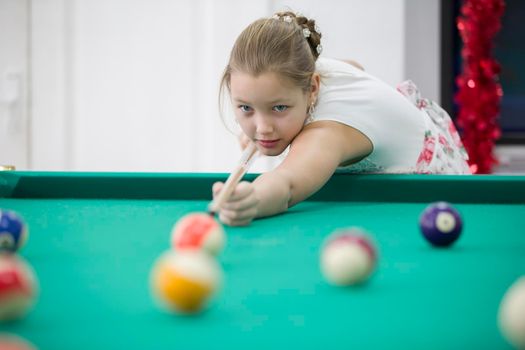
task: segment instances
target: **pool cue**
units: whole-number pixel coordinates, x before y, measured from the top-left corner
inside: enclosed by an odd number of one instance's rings
[[[223,187],[216,198],[209,204],[208,209],[209,214],[213,216],[218,212],[224,203],[228,200],[236,186],[242,178],[249,168],[251,164],[256,157],[257,153],[257,149],[256,145],[252,142],[250,142],[243,152],[241,157],[239,163],[233,172],[230,174]]]

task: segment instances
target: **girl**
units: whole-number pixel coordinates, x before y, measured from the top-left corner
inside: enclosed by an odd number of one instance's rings
[[[259,19],[248,26],[236,40],[221,82],[221,94],[227,89],[235,110],[235,117],[244,134],[243,138],[253,141],[262,155],[277,156],[290,147],[285,159],[275,170],[264,173],[253,182],[240,182],[219,212],[219,219],[229,225],[247,225],[255,218],[281,213],[319,190],[337,170],[373,173],[420,173],[469,174],[467,157],[452,121],[443,109],[427,99],[422,99],[413,83],[405,82],[396,90],[362,70],[358,64],[319,57],[322,51],[321,34],[314,21],[290,12],[281,12],[268,19]],[[215,183],[213,187],[214,198],[222,188],[223,183]]]

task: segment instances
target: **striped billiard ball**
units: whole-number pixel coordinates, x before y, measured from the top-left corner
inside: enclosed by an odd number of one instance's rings
[[[178,251],[170,250],[159,257],[152,268],[150,276],[150,281],[152,294],[157,304],[162,308],[170,312],[185,314],[195,314],[205,308],[219,288],[222,280],[222,270],[215,258],[205,251],[199,250],[184,250]]]
[[[22,318],[33,306],[37,297],[38,291],[38,282],[35,274],[31,266],[21,258],[14,254],[10,254],[0,253],[0,322],[16,320]]]
[[[345,229],[337,230],[326,239],[322,247],[320,261],[321,271],[326,280],[331,284],[338,286],[346,286],[359,284],[364,282],[370,277],[374,270],[377,263],[377,251],[368,234],[360,228],[353,227]]]
[[[188,214],[179,219],[172,229],[171,238],[171,243],[173,248],[178,251],[185,250],[202,250],[212,255],[217,256],[223,249],[225,244],[226,238],[224,230],[221,224],[213,217],[207,213],[197,213]]]

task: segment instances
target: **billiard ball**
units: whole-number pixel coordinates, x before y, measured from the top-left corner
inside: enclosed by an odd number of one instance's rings
[[[15,252],[23,246],[27,240],[28,236],[28,231],[27,226],[22,218],[16,212],[9,210],[0,210],[0,252]]]
[[[199,250],[186,250],[178,251],[170,250],[159,257],[152,269],[150,279],[152,294],[154,298],[160,306],[168,311],[183,314],[194,314],[205,308],[212,298],[220,286],[222,279],[222,271],[218,263],[214,257],[203,251]]]
[[[38,283],[33,270],[30,265],[21,258],[13,254],[5,254],[0,254],[0,321],[8,321],[22,318],[31,308],[34,304],[38,293]]]
[[[171,239],[172,246],[177,250],[203,250],[213,255],[219,254],[222,250],[226,241],[224,230],[221,224],[210,215],[206,213],[192,213],[184,216],[176,222],[172,230]]]
[[[444,247],[449,246],[458,239],[462,231],[463,226],[461,217],[459,213],[450,203],[444,202],[435,202],[426,207],[420,216],[419,225],[423,235],[433,246]]]
[[[513,284],[509,288],[504,295],[500,304],[498,315],[498,324],[502,334],[512,345],[518,349],[525,349],[525,276],[522,276]]]
[[[366,232],[358,228],[350,228],[336,231],[329,236],[325,241],[322,247],[320,260],[321,270],[326,280],[333,285],[343,286],[359,284],[367,280],[371,275],[375,269],[377,258],[377,250]]]

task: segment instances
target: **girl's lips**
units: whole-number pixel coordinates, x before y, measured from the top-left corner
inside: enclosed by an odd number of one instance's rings
[[[268,148],[272,148],[276,146],[279,140],[258,140],[258,143],[263,147]]]

